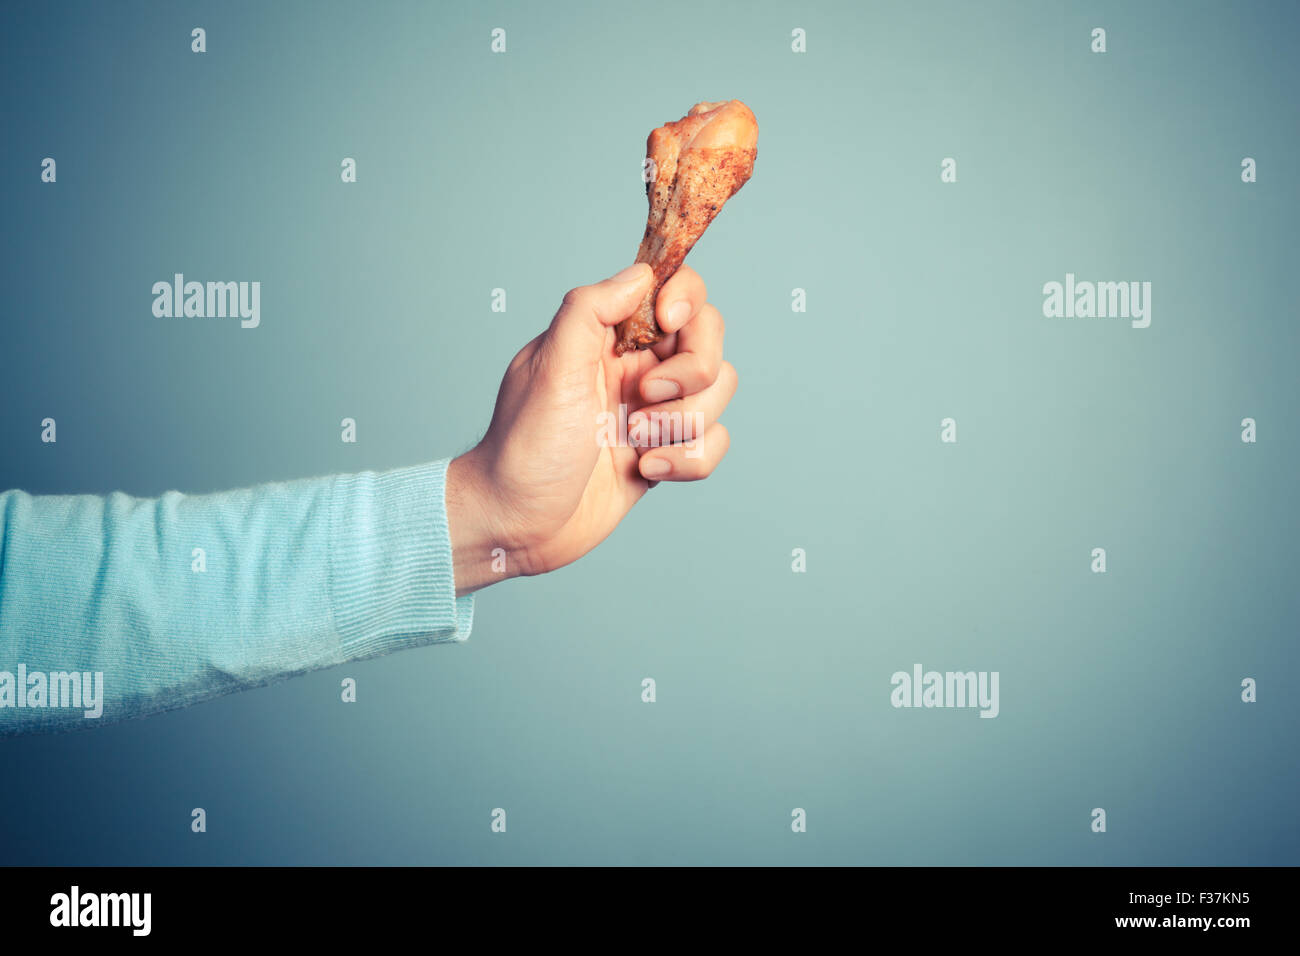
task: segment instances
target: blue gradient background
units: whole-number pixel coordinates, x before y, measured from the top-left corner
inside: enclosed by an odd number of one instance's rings
[[[81,733],[0,741],[0,864],[462,863],[1297,864],[1297,465],[1297,117],[1296,5],[1252,3],[658,3],[649,4],[165,3],[4,5],[0,56],[4,295],[0,300],[0,484],[37,493],[207,491],[330,472],[380,469],[458,454],[479,438],[510,356],[548,322],[563,293],[631,262],[646,215],[639,166],[646,132],[703,99],[744,98],[762,125],[756,175],[690,256],[724,315],[741,388],[726,416],[733,449],[709,482],[657,488],[597,552],[563,571],[482,591],[471,641],[349,665],[169,714]],[[889,676],[913,665],[1001,672],[1001,715],[891,708]],[[1153,324],[1043,318],[1041,286],[1070,271],[1083,279],[1152,281]],[[190,279],[262,281],[262,322],[154,319],[150,286],[180,271]],[[341,677],[358,678],[359,703],[339,704]],[[1107,28],[1109,53],[1089,52],[1091,27]],[[959,443],[940,444],[939,421],[957,418]],[[1090,550],[1107,548],[1109,573],[1090,574]],[[358,159],[359,183],[340,183],[342,157]],[[343,416],[358,420],[358,444],[338,441]],[[939,162],[956,157],[960,181],[940,184]],[[1240,182],[1241,157],[1258,160],[1259,183]],[[508,29],[508,54],[488,52],[495,26]],[[58,419],[58,444],[38,440],[43,417]],[[1259,703],[1239,701],[1244,676],[1259,680]],[[1108,833],[1089,832],[1091,808],[1108,810]],[[58,184],[39,182],[44,156],[58,160]],[[489,831],[492,807],[508,810],[508,833]],[[790,573],[793,547],[808,549],[808,573]],[[190,53],[192,27],[207,29],[208,53]],[[208,811],[208,834],[189,832],[194,806]],[[1245,416],[1259,421],[1258,444],[1239,441]],[[792,28],[808,30],[808,53],[790,53]],[[808,810],[808,833],[791,833],[791,808]],[[792,288],[807,289],[808,313],[790,313]],[[508,289],[508,313],[488,308],[496,286]],[[659,683],[654,706],[639,700],[645,676]]]

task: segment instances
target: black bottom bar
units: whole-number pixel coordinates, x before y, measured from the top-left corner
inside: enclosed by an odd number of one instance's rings
[[[1290,936],[1285,908],[1297,873],[1291,868],[786,868],[782,869],[504,868],[455,869],[389,868],[0,868],[0,920],[6,944],[22,938],[72,936],[81,944],[99,938],[242,942],[290,933],[296,942],[368,940],[414,934],[436,946],[465,930],[493,938],[516,928],[547,938],[579,939],[598,929],[631,934],[606,939],[667,945],[680,930],[725,932],[737,937],[793,934],[814,937],[843,926],[858,941],[887,939],[875,933],[904,931],[920,945],[939,940],[1131,938],[1140,944],[1161,941],[1177,946],[1200,939],[1230,944],[1260,931]]]

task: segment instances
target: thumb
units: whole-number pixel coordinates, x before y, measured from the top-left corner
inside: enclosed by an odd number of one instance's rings
[[[574,288],[567,293],[547,332],[547,347],[554,350],[561,362],[594,361],[600,358],[607,339],[606,330],[634,313],[639,303],[650,290],[653,271],[649,265],[640,262],[596,284]]]

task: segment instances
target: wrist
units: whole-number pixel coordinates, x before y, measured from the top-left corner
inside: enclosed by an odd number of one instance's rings
[[[499,511],[494,508],[490,483],[473,450],[450,461],[446,472],[445,495],[454,569],[456,592],[458,597],[521,573],[515,545],[501,527]]]

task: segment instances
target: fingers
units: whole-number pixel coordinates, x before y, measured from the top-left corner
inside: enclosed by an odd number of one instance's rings
[[[545,344],[565,357],[587,360],[598,358],[607,338],[607,329],[631,315],[651,287],[653,271],[649,265],[640,262],[611,277],[593,285],[574,288],[567,293],[548,330]]]
[[[680,396],[690,395],[700,391],[716,380],[723,362],[723,343],[725,328],[721,314],[711,304],[703,303],[693,317],[676,333],[674,346],[675,352],[646,372],[639,384],[641,396],[647,402],[661,402]]]
[[[702,278],[690,266],[681,266],[662,286],[656,299],[656,319],[665,336],[649,348],[658,359],[665,360],[677,352],[677,331],[693,319],[706,302],[707,290]],[[672,397],[665,391],[663,398]]]
[[[712,473],[728,450],[730,441],[728,432],[724,425],[717,423],[708,428],[700,438],[690,443],[665,446],[648,451],[640,458],[638,466],[641,475],[652,483],[660,481],[696,481],[707,477]]]
[[[676,332],[686,324],[707,301],[707,291],[704,281],[690,266],[682,265],[662,286],[656,300],[656,320],[665,333]]]
[[[670,444],[699,438],[716,422],[737,390],[738,378],[735,368],[724,360],[715,380],[703,389],[687,397],[639,409],[628,417],[627,425],[629,440],[634,444],[643,448]]]

